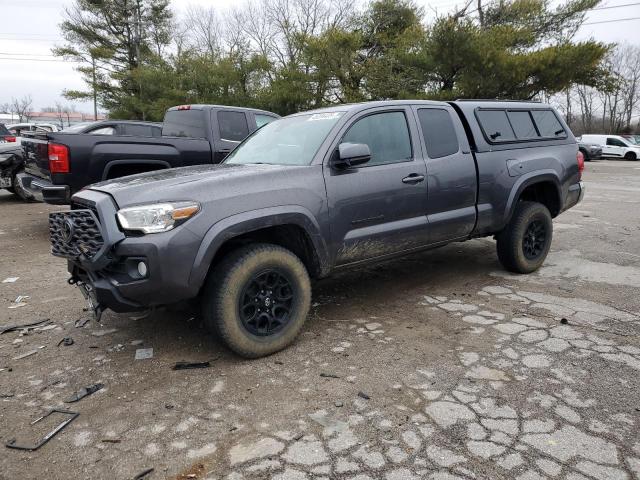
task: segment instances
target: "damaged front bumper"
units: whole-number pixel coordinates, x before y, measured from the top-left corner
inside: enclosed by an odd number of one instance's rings
[[[71,278],[68,282],[79,287],[91,310],[98,318],[106,308],[119,312],[142,311],[153,307],[175,303],[197,296],[199,290],[188,281],[200,241],[190,230],[178,228],[164,233],[138,236],[128,236],[119,228],[116,218],[117,206],[109,195],[91,190],[84,190],[72,198],[72,210],[50,214],[50,232],[53,254],[67,259]]]

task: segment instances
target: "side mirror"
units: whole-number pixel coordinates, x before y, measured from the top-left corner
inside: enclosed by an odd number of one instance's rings
[[[371,154],[367,144],[345,143],[341,143],[338,147],[338,154],[336,159],[335,156],[331,166],[337,169],[346,169],[369,162],[371,158]]]

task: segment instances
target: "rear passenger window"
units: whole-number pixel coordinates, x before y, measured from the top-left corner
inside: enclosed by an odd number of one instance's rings
[[[241,142],[249,133],[248,125],[245,114],[243,112],[223,111],[219,111],[217,115],[221,139],[231,141]]]
[[[369,145],[371,160],[365,166],[403,162],[411,160],[412,156],[411,142],[405,115],[401,112],[385,112],[367,116],[355,122],[342,139],[342,143],[360,143]]]
[[[259,128],[277,119],[275,117],[269,115],[259,114],[255,114],[255,119],[257,128]]]
[[[418,115],[429,158],[438,158],[450,155],[459,152],[459,147],[458,140],[455,129],[449,113],[443,109],[427,108],[418,109]]]
[[[506,112],[503,110],[478,110],[477,113],[478,119],[486,135],[491,142],[497,142],[515,140],[515,135],[508,120]]]
[[[124,124],[124,134],[127,135],[146,137],[150,137],[154,135],[152,135],[152,131],[150,126],[139,125],[129,124]]]
[[[520,139],[531,139],[539,137],[531,116],[529,111],[508,111],[507,114],[517,138]]]
[[[556,116],[551,110],[534,110],[531,112],[539,131],[542,137],[551,137],[566,136],[566,133]]]

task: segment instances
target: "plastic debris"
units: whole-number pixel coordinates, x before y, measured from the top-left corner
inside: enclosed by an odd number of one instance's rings
[[[111,329],[99,330],[98,330],[91,332],[91,335],[94,336],[99,337],[117,332],[118,330],[114,328]]]
[[[22,307],[27,305],[27,303],[23,302],[14,302],[7,308],[12,309],[14,309]]]
[[[153,348],[146,348],[142,349],[137,349],[135,353],[135,360],[138,360],[149,359],[153,357]]]
[[[111,353],[114,352],[119,352],[123,351],[125,347],[124,346],[123,344],[117,344],[113,346],[108,348],[107,351]]]
[[[340,378],[339,376],[331,373],[326,373],[322,372],[324,373],[320,373],[320,377],[327,378],[332,378],[336,379]]]
[[[25,324],[18,325],[0,326],[0,334],[22,329],[32,329],[38,326],[50,321],[49,319],[43,319],[45,320],[40,320],[36,322]]]
[[[149,468],[141,472],[134,477],[133,476],[133,480],[140,480],[142,479],[154,471],[154,468]]]
[[[18,277],[7,277],[1,282],[4,283],[14,283],[20,278]]]
[[[143,344],[145,342],[142,340],[134,340],[129,343],[133,346],[138,346]]]
[[[29,351],[18,356],[13,358],[13,360],[19,360],[28,357],[37,353],[38,351],[38,349],[34,349],[34,350]]]
[[[206,368],[210,367],[210,362],[206,361],[207,362],[176,362],[172,369],[175,370],[193,369]]]
[[[70,397],[63,402],[66,403],[74,403],[80,400],[85,397],[90,395],[98,391],[104,387],[104,384],[100,383],[97,383],[83,388],[76,392]]]
[[[39,449],[79,416],[79,413],[64,410],[53,409],[29,424],[34,425],[54,413],[57,413],[70,416],[69,417],[48,433],[39,441],[33,445],[29,446],[23,445],[17,445],[15,438],[10,440],[5,444],[7,448],[22,450],[33,451]]]
[[[74,340],[70,337],[65,337],[57,343],[58,348],[60,345],[69,346],[73,345],[74,344]]]
[[[371,397],[367,394],[361,391],[359,391],[358,394],[358,396],[366,400],[369,400],[370,398]]]
[[[89,317],[85,317],[87,318],[82,318],[78,319],[74,322],[74,326],[77,328],[79,328],[83,327],[89,322],[91,318]]]

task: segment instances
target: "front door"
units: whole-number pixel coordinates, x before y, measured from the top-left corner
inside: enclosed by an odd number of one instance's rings
[[[616,138],[608,137],[605,146],[603,146],[603,155],[617,157],[623,157],[624,151],[626,146],[623,142]]]
[[[368,163],[352,169],[338,170],[325,166],[325,176],[331,221],[333,252],[338,266],[411,249],[428,243],[427,219],[425,214],[427,190],[426,169],[421,153],[416,126],[409,118],[410,109],[397,107],[378,109],[363,113],[351,121],[337,143],[361,143],[369,145],[371,159]]]

